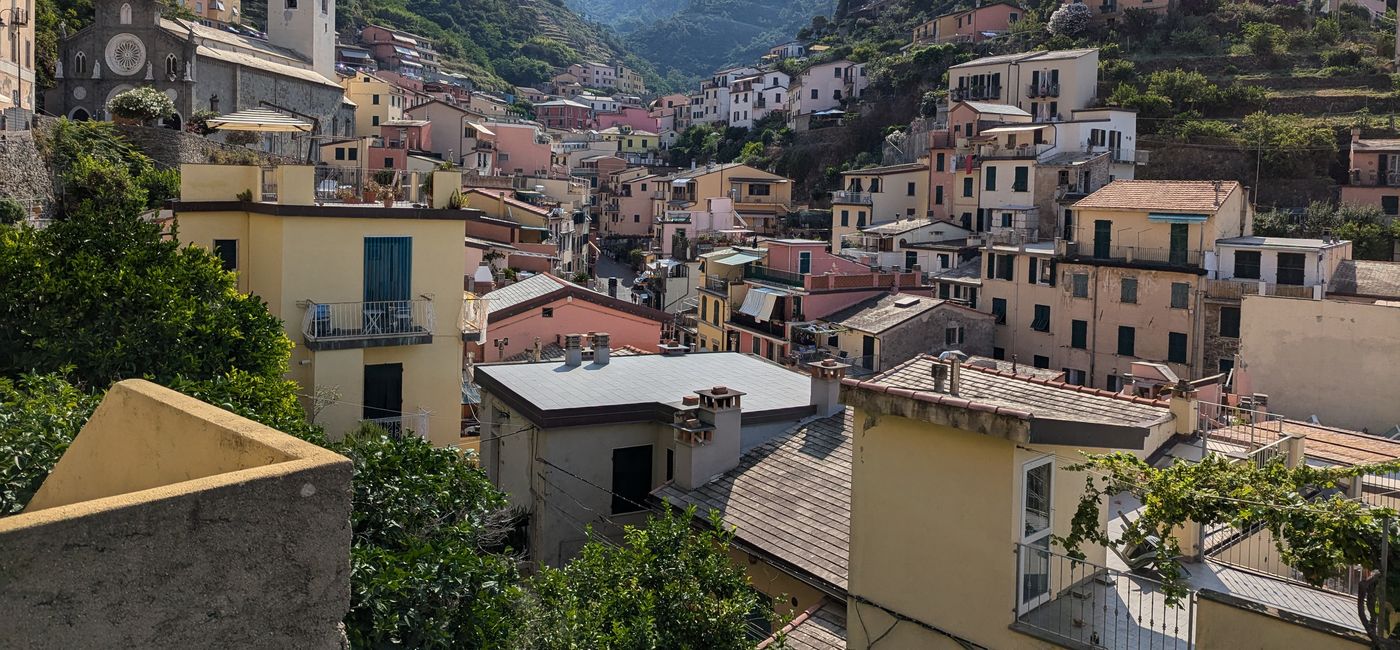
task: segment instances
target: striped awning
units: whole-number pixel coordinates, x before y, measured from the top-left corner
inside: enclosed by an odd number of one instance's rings
[[[206,124],[213,129],[227,131],[288,132],[310,132],[313,128],[311,124],[291,116],[266,108],[256,108],[230,114],[207,120]]]
[[[1149,222],[1162,223],[1205,223],[1208,219],[1208,215],[1202,214],[1178,213],[1148,213]]]

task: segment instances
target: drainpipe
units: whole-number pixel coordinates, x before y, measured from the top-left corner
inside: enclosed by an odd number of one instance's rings
[[[1088,380],[1091,386],[1095,381],[1095,376],[1097,356],[1097,326],[1099,321],[1098,310],[1099,282],[1099,266],[1093,266],[1093,283],[1092,308],[1088,346],[1090,357],[1089,375]]]

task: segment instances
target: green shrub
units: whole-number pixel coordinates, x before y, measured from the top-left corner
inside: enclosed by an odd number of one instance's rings
[[[1217,51],[1219,46],[1219,38],[1202,28],[1198,27],[1192,29],[1174,32],[1170,36],[1169,42],[1174,49],[1186,52],[1195,52],[1203,54],[1211,54]]]
[[[1281,44],[1287,35],[1280,26],[1270,23],[1250,23],[1244,26],[1245,43],[1253,54],[1264,56],[1271,56],[1277,53]]]
[[[1363,56],[1361,52],[1353,48],[1339,48],[1325,51],[1322,54],[1322,58],[1325,65],[1331,67],[1346,67],[1359,65],[1362,61]]]
[[[0,197],[0,225],[12,225],[20,222],[26,218],[27,212],[22,204],[10,197]]]
[[[246,146],[254,144],[260,141],[261,136],[258,132],[252,131],[231,131],[225,134],[225,143],[236,146]]]
[[[162,92],[148,86],[143,86],[118,94],[109,101],[108,108],[117,117],[144,121],[148,121],[165,118],[175,113],[175,108],[173,100]]]
[[[136,182],[147,191],[147,202],[150,207],[158,207],[164,205],[167,201],[178,198],[180,194],[180,174],[178,168],[160,169],[151,166],[137,177]]]
[[[1320,44],[1328,45],[1337,43],[1341,37],[1341,30],[1339,21],[1334,18],[1324,18],[1318,20],[1311,31],[1314,41]]]

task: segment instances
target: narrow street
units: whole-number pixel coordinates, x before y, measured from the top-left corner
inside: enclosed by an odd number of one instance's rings
[[[595,276],[600,278],[615,277],[619,278],[622,285],[629,288],[634,284],[636,274],[628,264],[614,259],[605,254],[599,256],[595,266]]]

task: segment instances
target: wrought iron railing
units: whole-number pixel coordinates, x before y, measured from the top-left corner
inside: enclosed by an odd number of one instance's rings
[[[1070,252],[1071,256],[1081,260],[1103,260],[1130,263],[1198,267],[1202,264],[1204,252],[1200,250],[1125,246],[1096,247],[1092,242],[1075,242]]]
[[[375,425],[382,429],[393,438],[400,439],[408,435],[415,435],[424,439],[429,439],[429,414],[424,412],[418,413],[405,413],[393,416],[376,418],[366,418],[361,420],[362,423]]]
[[[802,274],[749,263],[744,269],[744,278],[776,283],[799,287],[804,285]]]
[[[430,339],[435,329],[435,312],[432,300],[416,299],[412,300],[327,303],[311,302],[307,308],[303,324],[303,334],[308,343],[332,341],[350,341],[423,335]]]
[[[1176,606],[1167,604],[1161,582],[1056,553],[1046,548],[1017,543],[1015,547],[1016,629],[1068,647],[1097,648],[1188,650],[1193,647],[1196,599],[1192,593]]]
[[[870,205],[873,201],[872,195],[867,192],[841,190],[833,193],[832,203],[859,204]]]

